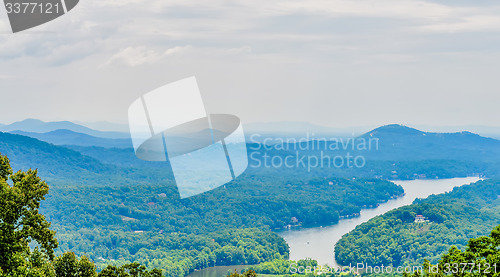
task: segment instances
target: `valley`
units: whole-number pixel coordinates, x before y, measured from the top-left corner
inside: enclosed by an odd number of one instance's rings
[[[139,262],[150,268],[159,267],[171,276],[184,276],[195,270],[216,266],[255,264],[282,259],[314,258],[323,263],[334,265],[333,247],[343,234],[355,229],[341,239],[336,249],[340,255],[336,258],[342,264],[365,256],[346,258],[343,249],[357,247],[345,244],[362,223],[393,208],[409,204],[415,198],[450,190],[453,186],[477,180],[478,177],[459,179],[471,176],[493,178],[500,173],[496,166],[500,161],[500,142],[469,133],[441,134],[423,132],[399,125],[388,125],[373,130],[357,139],[377,142],[377,148],[334,147],[334,141],[301,141],[272,145],[248,144],[249,156],[258,151],[272,157],[338,155],[362,155],[366,161],[365,166],[349,168],[286,166],[265,167],[252,162],[245,173],[236,180],[209,192],[186,199],[179,199],[168,163],[157,163],[138,160],[131,148],[108,147],[121,138],[91,138],[68,132],[58,131],[58,141],[66,141],[62,146],[40,140],[53,137],[21,131],[0,134],[0,153],[9,157],[14,170],[36,168],[40,176],[49,182],[50,192],[40,209],[51,222],[59,241],[58,255],[68,251],[89,257],[101,269],[106,265]],[[77,143],[83,136],[89,144]],[[413,181],[387,181],[417,179]],[[321,144],[325,147],[312,147]]]

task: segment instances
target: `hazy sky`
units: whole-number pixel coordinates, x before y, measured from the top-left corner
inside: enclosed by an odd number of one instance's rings
[[[439,125],[459,125],[474,124],[500,126],[500,76],[500,3],[489,1],[340,0],[224,1],[158,0],[81,0],[79,5],[66,15],[49,23],[21,33],[11,34],[4,7],[0,8],[0,122],[7,123],[23,119],[99,121],[127,122],[127,107],[139,96],[159,86],[192,75],[196,76],[208,111],[214,113],[229,113],[237,115],[246,122],[303,121],[330,126],[380,125],[390,123]]]

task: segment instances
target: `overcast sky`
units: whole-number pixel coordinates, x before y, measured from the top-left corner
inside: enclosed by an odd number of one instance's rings
[[[21,33],[12,34],[4,7],[0,7],[0,122],[7,123],[28,118],[52,120],[106,121],[126,123],[128,106],[139,96],[159,86],[193,75],[197,77],[207,110],[212,113],[229,113],[237,115],[245,122],[302,121],[336,127],[378,125],[392,123],[438,125],[481,125],[500,126],[500,3],[491,1],[337,0],[276,1],[262,0],[201,1],[181,0],[81,0],[79,5],[66,15],[49,23]]]

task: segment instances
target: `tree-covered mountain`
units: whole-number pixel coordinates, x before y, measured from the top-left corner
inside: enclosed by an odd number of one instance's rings
[[[248,144],[250,165],[247,171],[232,182],[209,192],[186,199],[179,199],[168,163],[145,162],[136,158],[133,149],[77,146],[58,146],[20,135],[0,133],[0,152],[9,156],[15,169],[38,168],[40,176],[48,180],[52,188],[42,209],[54,225],[61,243],[61,251],[70,250],[87,255],[99,263],[139,261],[149,266],[166,265],[175,272],[183,274],[197,268],[210,265],[212,254],[226,246],[220,244],[213,249],[205,251],[203,247],[195,251],[187,245],[178,245],[178,236],[204,241],[227,231],[245,228],[259,228],[265,237],[272,238],[270,230],[290,225],[324,225],[337,222],[341,216],[354,216],[363,208],[377,205],[403,193],[402,188],[382,179],[403,178],[456,177],[476,173],[492,176],[498,172],[500,156],[496,157],[498,141],[467,133],[443,134],[424,133],[404,126],[391,125],[382,127],[350,141],[316,141],[261,144]],[[304,155],[309,158],[323,155],[364,155],[367,164],[360,168],[307,167],[299,165],[291,168],[284,166],[265,167],[262,159],[252,159],[253,152],[284,159],[290,155]],[[258,261],[270,260],[277,250],[271,250],[255,237],[247,245],[263,250],[253,254],[243,251],[244,255],[237,259],[230,259],[223,263]],[[242,251],[238,243],[232,241],[223,257],[233,257]],[[368,141],[376,137],[377,148],[359,149],[356,139]],[[477,226],[491,223],[464,204],[461,215],[471,214],[482,219]],[[451,212],[453,207],[447,206],[435,214]],[[390,257],[395,264],[397,253],[380,255]],[[423,252],[416,260],[426,255],[433,256],[434,252]],[[159,245],[162,240],[173,240],[171,244]],[[252,163],[260,161],[262,165],[253,167]],[[444,224],[440,231],[452,228]],[[479,158],[486,155],[485,161]],[[173,260],[166,257],[178,257]],[[191,258],[183,260],[186,255]]]
[[[214,264],[225,265],[268,261],[279,257],[274,255],[277,248],[283,257],[286,253],[281,246],[283,242],[270,230],[281,229],[288,225],[297,226],[324,225],[338,222],[340,216],[354,216],[364,207],[376,205],[403,193],[402,188],[387,181],[371,180],[323,179],[291,182],[281,175],[271,179],[245,175],[244,178],[209,192],[186,199],[179,199],[175,193],[175,188],[158,184],[115,187],[111,186],[89,187],[59,187],[52,189],[41,209],[58,232],[59,251],[71,251],[88,256],[99,264],[107,264],[111,261],[130,262],[136,261],[151,267],[170,268],[181,265],[184,273]],[[228,237],[223,233],[242,228],[257,228],[261,231],[248,231],[253,236],[246,241],[239,235],[235,238],[229,238],[231,246],[206,244],[212,239]],[[277,241],[269,245],[264,244],[269,238]],[[199,255],[208,257],[202,259]]]
[[[69,130],[74,132],[81,133],[97,137],[104,138],[110,138],[114,139],[119,138],[125,138],[125,139],[130,137],[128,133],[114,132],[106,132],[94,130],[90,128],[68,121],[46,122],[40,120],[34,119],[27,119],[7,125],[0,126],[0,131],[7,132],[15,131],[19,131],[39,133],[43,133],[50,132],[58,130]]]
[[[492,177],[498,175],[500,166],[500,141],[465,132],[448,134],[427,133],[399,125],[388,125],[376,129],[362,136],[345,141],[341,140],[294,142],[270,141],[266,144],[247,144],[249,165],[246,172],[251,175],[265,176],[269,178],[276,176],[287,176],[293,179],[333,178],[350,178],[355,177],[389,179],[437,178],[463,177],[473,175]],[[111,148],[105,147],[70,145],[63,147],[57,146],[23,136],[0,133],[0,151],[9,155],[14,165],[20,169],[38,168],[42,177],[52,180],[56,184],[62,181],[71,184],[85,183],[91,185],[100,184],[145,184],[149,182],[165,182],[173,184],[173,177],[168,163],[148,162],[136,158],[133,148]],[[58,130],[51,138],[70,142],[63,137],[57,138],[59,133],[74,135],[71,131]],[[353,160],[360,156],[361,166],[352,166]],[[284,163],[285,159],[292,162],[291,167]],[[109,139],[103,139],[109,145],[113,145]],[[336,166],[339,161],[345,165]],[[79,134],[74,138],[82,138]]]
[[[279,171],[283,174],[294,175],[306,175],[348,177],[373,177],[385,179],[444,178],[461,177],[480,175],[492,177],[499,175],[500,161],[500,141],[494,139],[482,137],[468,132],[454,133],[428,133],[400,125],[387,125],[376,129],[361,136],[349,138],[333,138],[311,137],[306,140],[287,140],[272,138],[265,140],[266,144],[258,143],[248,144],[249,152],[250,169],[263,174],[271,176]],[[281,163],[286,157],[290,157],[289,161],[306,160],[301,163],[293,163],[289,166],[273,166],[273,159]]]
[[[422,269],[411,274],[407,273],[402,275],[405,277],[434,277],[457,276],[468,276],[473,277],[494,276],[498,276],[498,266],[500,263],[500,224],[491,231],[490,236],[483,236],[475,238],[471,238],[466,245],[465,249],[461,250],[454,246],[451,247],[448,252],[441,257],[438,264],[432,264],[427,261],[422,265]]]
[[[132,142],[130,138],[117,139],[96,137],[82,133],[78,133],[70,130],[64,129],[61,129],[53,131],[44,133],[28,132],[16,130],[15,131],[11,131],[8,133],[21,135],[33,138],[50,143],[57,145],[65,145],[88,146],[93,146],[107,148],[132,148]]]
[[[374,218],[358,226],[339,241],[335,247],[336,259],[341,264],[358,263],[365,263],[372,265],[396,266],[414,264],[422,264],[425,258],[433,263],[452,246],[463,249],[470,238],[488,234],[491,229],[500,223],[500,180],[491,179],[456,188],[452,192],[431,196],[426,199],[416,199],[414,204],[393,210],[383,215]],[[416,221],[416,215],[422,215],[428,221],[420,223]]]
[[[311,178],[320,176],[343,177],[358,177],[390,179],[436,178],[463,177],[473,175],[492,177],[499,175],[500,161],[500,141],[467,132],[451,133],[438,133],[424,132],[404,126],[394,124],[380,127],[358,137],[324,137],[318,135],[300,139],[271,137],[257,134],[247,134],[249,166],[247,173],[271,176],[275,174]],[[66,130],[57,130],[49,133],[40,133],[12,131],[55,144],[62,144],[87,156],[97,159],[102,163],[123,167],[138,167],[147,172],[148,168],[162,166],[158,163],[147,163],[136,158],[129,139],[106,139]],[[283,164],[286,158],[293,162],[289,165]]]
[[[406,161],[411,160],[471,160],[480,162],[499,161],[500,149],[500,141],[495,139],[483,137],[469,132],[447,133],[440,133],[424,132],[401,125],[394,124],[380,127],[373,130],[359,137],[359,139],[369,140],[374,138],[378,138],[378,149],[372,149],[366,153],[367,158],[378,160]]]
[[[248,173],[255,175],[287,175],[299,178],[332,177],[341,177],[346,178],[357,177],[391,179],[438,178],[463,177],[473,175],[492,177],[499,175],[500,161],[500,141],[466,132],[444,134],[423,132],[400,125],[387,125],[355,138],[330,138],[312,137],[307,141],[270,138],[263,143],[247,143],[249,163]],[[79,135],[69,131],[59,130],[52,134],[30,134],[42,140],[56,143],[73,144],[65,146],[108,165],[138,169],[147,173],[150,179],[164,178],[165,174],[149,172],[152,168],[164,168],[169,166],[164,163],[145,162],[137,159],[132,148],[116,149],[126,144],[126,140],[113,140]],[[284,165],[284,159],[292,161],[291,165]],[[31,167],[39,167],[35,162]],[[354,164],[355,158],[358,164]]]
[[[64,231],[72,228],[67,224],[63,225],[63,230],[58,236],[63,244],[61,248],[50,222],[40,211],[40,205],[49,191],[49,185],[38,176],[36,170],[18,171],[14,173],[7,157],[0,154],[0,277],[21,276],[58,277],[65,276],[98,277],[93,262],[84,256],[80,261],[73,252],[63,251],[70,245],[78,245],[79,248],[69,250],[79,251],[79,256],[88,251],[97,262],[101,270],[104,266],[102,256],[108,257],[113,254],[120,261],[110,260],[108,261],[123,266],[119,269],[109,264],[100,272],[98,276],[131,276],[126,273],[128,259],[134,260],[135,264],[130,264],[132,276],[162,276],[162,270],[155,269],[150,273],[145,271],[145,267],[139,270],[139,260],[151,267],[161,267],[166,276],[182,277],[195,269],[200,269],[212,265],[251,264],[274,259],[288,258],[288,247],[283,239],[269,231],[257,229],[227,229],[205,234],[170,232],[124,232],[108,230],[100,232],[110,226],[109,222],[101,226],[94,221],[92,231],[85,233],[86,229],[73,229],[69,236]],[[55,258],[54,249],[63,255]],[[90,235],[80,244],[82,235]],[[93,200],[89,197],[85,200],[89,203]],[[78,221],[78,217],[71,221]]]
[[[337,222],[341,216],[354,216],[364,207],[373,206],[402,194],[402,188],[387,181],[372,179],[350,179],[318,177],[275,175],[271,177],[249,174],[243,174],[235,181],[212,191],[186,199],[179,198],[167,163],[150,163],[133,159],[133,149],[107,149],[113,153],[120,153],[136,163],[105,163],[76,151],[23,136],[0,132],[0,153],[10,155],[14,170],[32,168],[37,168],[39,173],[51,186],[51,191],[40,208],[53,225],[60,243],[59,251],[73,251],[80,255],[87,255],[99,265],[108,264],[114,260],[118,263],[139,261],[150,267],[161,267],[172,272],[172,276],[181,276],[195,269],[217,264],[252,263],[286,257],[287,253],[285,242],[270,230],[289,225],[323,225]],[[227,238],[229,242],[218,242],[216,237]],[[105,148],[87,148],[99,152]]]
[[[38,169],[40,176],[50,181],[52,185],[79,185],[79,184],[91,186],[102,185],[129,185],[144,184],[153,181],[160,181],[172,184],[172,178],[168,163],[155,164],[155,166],[138,168],[130,167],[120,167],[115,165],[103,163],[96,159],[82,154],[78,152],[64,147],[51,144],[32,138],[24,136],[0,132],[0,152],[9,157],[14,168],[26,170],[30,168]]]

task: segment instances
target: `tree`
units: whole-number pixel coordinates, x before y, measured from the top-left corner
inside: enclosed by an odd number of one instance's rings
[[[150,271],[147,271],[145,266],[143,266],[138,263],[132,263],[130,264],[126,264],[120,267],[114,266],[109,265],[98,274],[99,277],[162,277],[162,271],[158,269],[154,269]]]
[[[28,264],[28,260],[31,255],[29,244],[34,241],[39,245],[43,254],[47,256],[50,261],[54,258],[54,250],[58,245],[55,235],[55,231],[49,230],[50,224],[39,212],[40,203],[45,197],[49,190],[47,183],[41,180],[37,175],[37,170],[20,171],[13,173],[10,162],[6,156],[0,155],[0,274],[12,275],[18,267]]]
[[[236,269],[234,272],[233,272],[227,275],[227,277],[255,277],[259,276],[255,273],[255,271],[250,269],[246,271],[241,274],[237,273]]]
[[[95,277],[97,276],[95,264],[85,256],[83,256],[82,258],[81,256],[78,266],[78,276],[81,277]]]
[[[257,277],[257,274],[254,272],[256,271],[250,270],[247,271],[242,274],[242,276],[247,277]]]
[[[75,254],[71,252],[66,252],[68,253],[65,253],[61,256],[57,257],[53,262],[54,267],[57,277],[77,277],[78,269],[78,259],[75,255]]]
[[[5,277],[22,277],[26,276],[33,277],[56,277],[55,272],[51,263],[47,259],[45,254],[40,252],[37,246],[28,258],[21,257],[19,266],[15,268],[12,272],[6,273],[0,271],[0,276]]]
[[[97,277],[96,268],[94,263],[84,256],[79,259],[73,252],[66,252],[61,256],[57,257],[53,262],[54,269],[57,277]]]
[[[424,272],[415,272],[412,274],[405,274],[404,277],[419,277],[423,276],[428,277],[455,276],[499,276],[500,272],[500,225],[492,230],[490,236],[484,236],[477,238],[470,239],[464,251],[459,250],[456,246],[452,246],[446,254],[442,256],[438,264],[434,265],[427,261],[423,265]]]

